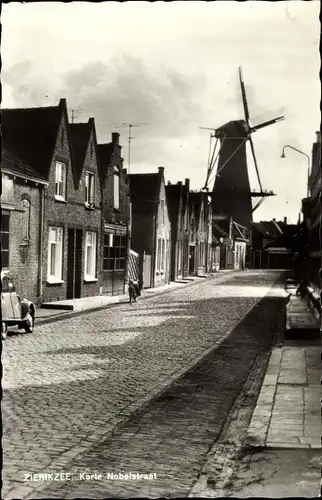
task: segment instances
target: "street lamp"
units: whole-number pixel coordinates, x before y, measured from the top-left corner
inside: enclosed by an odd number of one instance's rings
[[[290,145],[285,145],[283,148],[281,156],[281,158],[285,158],[285,152],[284,152],[286,148],[289,148],[303,155],[307,158],[308,162],[308,168],[307,187],[307,197],[309,197],[309,185],[310,167],[310,158],[307,154],[300,150]]]

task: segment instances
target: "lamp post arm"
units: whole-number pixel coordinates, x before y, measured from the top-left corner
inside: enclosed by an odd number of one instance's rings
[[[282,154],[284,154],[284,150],[287,148],[289,148],[293,150],[306,157],[308,162],[308,171],[307,188],[307,195],[309,198],[309,188],[310,170],[310,159],[309,155],[308,155],[302,151],[290,145],[285,145],[283,148]]]
[[[287,145],[283,147],[283,154],[285,149],[285,148],[289,148],[294,150],[303,155],[308,159],[308,163],[310,163],[310,159],[309,155],[308,155],[300,150],[290,145]]]

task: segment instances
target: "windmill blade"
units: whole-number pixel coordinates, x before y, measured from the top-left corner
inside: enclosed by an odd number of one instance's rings
[[[240,66],[239,69],[239,76],[241,89],[243,105],[245,117],[246,122],[249,127],[249,119],[250,119],[247,101],[245,87],[242,74],[242,70]]]
[[[211,149],[211,141],[213,137],[211,136],[210,142],[210,146],[208,164],[207,175],[205,185],[205,187],[207,187],[209,183],[210,176],[211,176],[214,169],[214,162],[215,164],[214,158],[218,143],[218,139],[216,139],[216,140],[211,157],[210,159]]]
[[[263,191],[260,179],[258,167],[256,158],[255,153],[254,147],[252,139],[251,135],[249,138],[249,140],[253,157],[256,171],[261,193]]]
[[[257,125],[251,128],[252,133],[253,132],[270,125],[276,123],[285,119],[285,117],[284,116],[280,116],[274,119],[270,120]]]

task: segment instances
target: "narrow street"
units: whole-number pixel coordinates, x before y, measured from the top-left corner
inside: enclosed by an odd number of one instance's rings
[[[216,277],[131,305],[127,304],[37,327],[32,335],[18,335],[8,338],[3,348],[3,496],[21,487],[21,497],[46,498],[161,496],[188,496],[207,458],[207,453],[219,435],[231,408],[248,376],[254,362],[269,350],[285,300],[281,292],[278,271],[248,271],[228,275],[216,285]],[[59,473],[70,474],[67,480],[26,480],[26,474]],[[150,480],[108,479],[107,474],[155,474]],[[83,474],[96,474],[96,478],[88,479]]]

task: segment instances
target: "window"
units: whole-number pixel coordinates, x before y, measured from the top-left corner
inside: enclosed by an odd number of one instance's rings
[[[60,162],[56,162],[56,166],[55,187],[55,197],[56,199],[65,201],[66,199],[66,164]]]
[[[120,182],[119,171],[117,167],[114,167],[114,207],[115,209],[119,209],[120,187]]]
[[[161,244],[161,269],[159,269],[163,272],[165,268],[165,241],[166,240],[162,239]]]
[[[161,269],[161,241],[160,237],[157,241],[157,271],[160,271]]]
[[[110,234],[104,234],[104,245],[103,268],[106,271],[124,271],[125,267],[126,258],[127,250],[127,243],[125,235]]]
[[[165,223],[165,202],[162,198],[161,200],[161,219],[163,226]]]
[[[22,206],[23,213],[22,214],[22,242],[25,244],[29,242],[30,236],[30,203],[27,199],[23,199],[21,204]]]
[[[62,280],[62,270],[63,248],[63,228],[57,227],[49,227],[48,242],[48,282],[57,282]]]
[[[61,145],[63,146],[64,145],[64,141],[65,133],[64,129],[62,129],[61,136]]]
[[[1,252],[2,264],[2,268],[8,268],[9,266],[9,227],[10,213],[11,212],[2,210],[1,217]]]
[[[182,241],[179,241],[178,244],[178,272],[181,272],[182,264]]]
[[[96,232],[86,232],[85,237],[85,280],[96,279]]]
[[[92,159],[93,153],[93,144],[91,141],[90,148],[90,156]]]
[[[95,195],[95,176],[94,174],[90,172],[86,172],[85,177],[85,203],[87,206],[92,205],[94,205]]]

